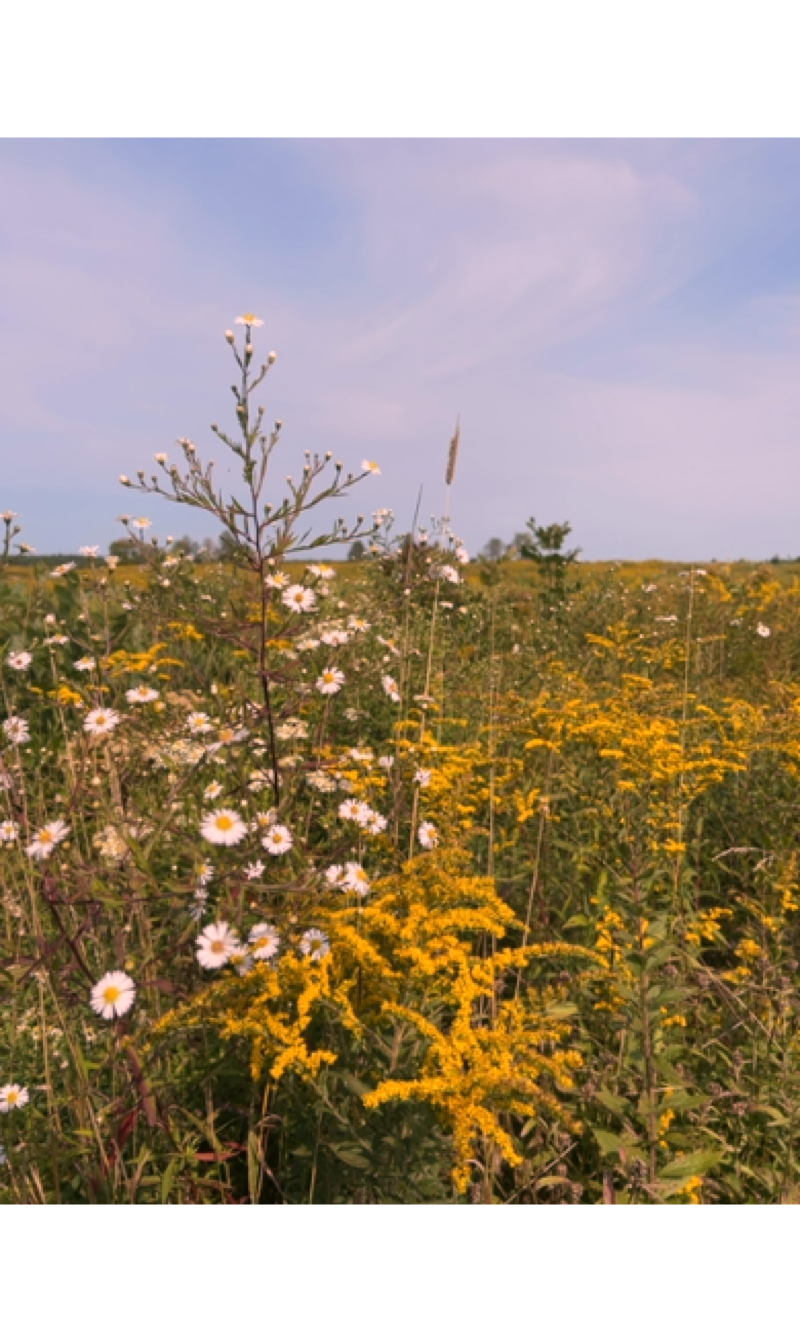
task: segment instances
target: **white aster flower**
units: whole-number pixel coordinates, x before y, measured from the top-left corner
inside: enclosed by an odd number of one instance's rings
[[[378,762],[379,766],[387,771],[391,770],[394,764],[394,756],[380,756]]]
[[[252,949],[252,955],[254,960],[269,960],[277,954],[280,944],[280,938],[277,927],[268,923],[260,923],[253,927],[248,937],[248,941]]]
[[[9,820],[5,820],[0,823],[0,842],[5,843],[11,843],[18,839],[19,832],[19,827],[16,822]]]
[[[260,860],[246,866],[244,871],[245,877],[248,881],[260,879],[265,869],[265,864]]]
[[[86,656],[74,663],[75,669],[82,671],[90,671],[96,667],[96,660],[92,657]]]
[[[81,546],[78,552],[84,557],[88,557],[93,558],[98,556],[100,546]]]
[[[11,716],[3,724],[3,732],[12,744],[23,744],[30,740],[30,736],[27,721],[21,717]]]
[[[76,567],[74,562],[69,562],[56,567],[55,569],[50,572],[50,577],[55,578],[59,578],[64,576]]]
[[[247,832],[247,826],[236,811],[225,809],[220,809],[203,816],[200,828],[201,837],[214,844],[225,846],[232,846],[240,842]]]
[[[310,589],[298,584],[292,584],[282,595],[282,601],[289,608],[303,612],[308,612],[316,607],[316,594]]]
[[[7,659],[7,664],[15,670],[25,670],[30,664],[32,660],[32,655],[26,651],[19,652],[10,654]]]
[[[370,888],[370,882],[366,872],[358,863],[350,861],[346,863],[344,871],[339,884],[343,890],[352,892],[362,896],[366,895]]]
[[[212,801],[216,799],[222,793],[223,789],[222,785],[218,781],[214,781],[207,786],[204,790],[203,796],[205,800]]]
[[[426,849],[431,849],[437,846],[439,842],[439,838],[438,833],[434,825],[429,822],[422,822],[418,829],[418,839],[420,846]]]
[[[100,707],[91,711],[84,720],[84,730],[91,735],[97,736],[107,734],[114,730],[121,720],[119,714],[113,710]]]
[[[187,728],[193,734],[197,734],[206,733],[213,730],[213,726],[207,714],[203,712],[191,712],[188,717],[186,723]]]
[[[48,857],[52,852],[54,847],[65,839],[69,831],[69,827],[59,820],[44,826],[34,833],[33,841],[26,847],[26,852],[29,856],[39,859]]]
[[[422,768],[418,768],[414,775],[414,782],[418,784],[421,787],[425,787],[429,785],[431,778],[431,770]]]
[[[156,701],[160,698],[159,692],[151,688],[144,685],[139,686],[126,692],[126,697],[127,701],[133,704],[144,704]]]
[[[387,696],[394,702],[400,702],[400,696],[398,686],[395,680],[389,675],[382,676],[382,686]]]
[[[0,1113],[6,1113],[24,1107],[29,1101],[29,1094],[28,1089],[15,1083],[11,1083],[0,1088]]]
[[[758,623],[756,632],[759,636],[764,638],[769,637],[771,633],[771,629],[767,626],[761,623]]]
[[[199,963],[204,969],[215,969],[224,966],[239,949],[238,935],[226,922],[207,925],[196,939],[198,949],[196,956]]]
[[[262,845],[271,855],[281,855],[289,851],[293,845],[293,839],[290,830],[284,825],[276,824],[271,827],[262,839]]]
[[[91,1006],[93,1010],[107,1020],[123,1016],[132,1008],[136,995],[136,987],[132,979],[123,971],[112,971],[104,975],[91,991]]]
[[[376,475],[380,475],[381,473],[380,467],[376,463],[366,459],[361,461],[361,467],[363,471]]]
[[[334,667],[325,667],[316,683],[316,687],[319,692],[326,695],[332,695],[338,693],[345,680],[345,676],[341,671]]]
[[[300,942],[300,949],[303,955],[309,957],[313,961],[318,961],[324,958],[330,951],[330,942],[323,932],[316,928],[312,928],[305,932]]]

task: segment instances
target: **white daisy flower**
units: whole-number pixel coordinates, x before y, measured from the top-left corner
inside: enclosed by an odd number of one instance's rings
[[[62,821],[58,820],[44,826],[34,833],[33,841],[26,847],[26,854],[37,859],[42,859],[50,856],[55,846],[62,842],[69,832],[69,828]]]
[[[152,525],[152,521],[144,516],[132,519],[131,524],[134,527],[141,530],[148,530]]]
[[[387,771],[391,770],[394,764],[394,756],[380,756],[378,762],[379,766]]]
[[[108,734],[121,722],[120,715],[113,710],[100,707],[91,711],[84,720],[84,730],[91,735],[96,736]]]
[[[286,826],[278,824],[268,830],[262,841],[262,845],[271,855],[281,855],[289,851],[293,845],[293,838],[291,832]]]
[[[400,696],[398,686],[395,680],[389,675],[382,676],[382,687],[389,698],[394,702],[400,702]]]
[[[92,990],[90,1000],[92,1009],[108,1021],[124,1015],[132,1008],[136,995],[136,987],[132,979],[123,971],[113,971],[105,974]]]
[[[53,645],[62,646],[68,644],[69,640],[68,636],[62,635],[56,635],[44,639],[44,643],[47,645]]]
[[[7,664],[15,670],[25,670],[32,663],[32,655],[26,651],[19,652],[10,654],[7,659]]]
[[[335,629],[321,633],[321,642],[329,646],[336,647],[345,645],[349,640],[349,635],[345,630]]]
[[[160,698],[159,692],[151,688],[144,685],[139,686],[126,692],[126,697],[127,701],[133,704],[143,704],[153,702]]]
[[[213,726],[207,714],[203,712],[193,712],[187,717],[186,725],[189,731],[193,734],[197,734],[206,733],[213,730]]]
[[[344,870],[342,866],[338,864],[333,864],[326,869],[325,876],[327,883],[331,886],[338,886],[344,874]]]
[[[354,799],[349,799],[340,804],[338,810],[338,814],[341,819],[348,820],[357,821],[361,804]]]
[[[88,557],[93,558],[98,556],[100,546],[80,546],[79,553],[84,557]]]
[[[203,816],[200,828],[201,837],[214,844],[225,846],[232,846],[240,842],[247,832],[247,826],[236,811],[225,809],[220,809]]]
[[[268,574],[264,580],[264,585],[272,589],[282,590],[290,584],[290,577],[286,572],[280,571]]]
[[[257,861],[246,866],[244,872],[246,880],[250,881],[260,879],[265,869],[265,864],[261,861]]]
[[[260,923],[253,927],[248,937],[248,941],[252,949],[252,955],[254,960],[269,960],[277,954],[280,944],[280,937],[277,929],[274,925],[267,923]]]
[[[28,1089],[14,1083],[0,1087],[0,1113],[7,1113],[14,1109],[23,1108],[29,1101],[29,1094]]]
[[[297,641],[296,645],[297,651],[310,651],[315,649],[320,646],[320,640],[315,638],[304,638]]]
[[[227,726],[220,728],[218,735],[218,740],[220,744],[227,745],[240,742],[248,738],[250,734],[247,729]]]
[[[300,942],[300,949],[303,955],[309,957],[313,961],[321,961],[330,951],[330,941],[320,929],[312,928],[305,932]]]
[[[376,475],[380,475],[381,473],[380,467],[376,463],[366,459],[361,461],[361,467],[363,471]]]
[[[263,326],[264,322],[255,315],[251,313],[246,313],[236,317],[234,324],[248,326],[254,328],[258,328]]]
[[[459,584],[461,580],[460,576],[454,567],[447,565],[442,565],[437,572],[437,576],[443,580],[455,584]]]
[[[206,886],[213,878],[215,869],[211,863],[203,862],[200,866],[196,880],[200,886]]]
[[[16,841],[19,835],[19,825],[15,822],[10,820],[0,821],[0,842],[5,843],[10,843]]]
[[[195,956],[202,968],[215,969],[225,965],[239,948],[238,934],[225,922],[207,925],[196,939],[198,950]]]
[[[7,718],[3,724],[3,731],[13,746],[22,746],[31,739],[31,734],[28,730],[28,724],[24,718]]]
[[[462,564],[467,564],[469,561],[469,554],[465,547],[460,546],[455,550],[455,555],[458,562]]]
[[[367,632],[372,626],[366,621],[363,618],[352,615],[348,617],[348,627],[355,632]]]
[[[309,773],[306,778],[308,785],[314,789],[322,793],[330,793],[336,790],[336,782],[323,770],[316,770]]]
[[[415,772],[413,781],[421,787],[426,787],[430,784],[431,778],[431,770],[422,768],[418,768]]]
[[[87,656],[80,659],[74,663],[75,669],[82,671],[90,671],[96,667],[96,660],[92,657]]]
[[[767,626],[761,623],[758,623],[756,632],[759,636],[764,638],[769,637],[771,633],[771,629]]]
[[[271,785],[272,780],[270,775],[267,770],[260,769],[251,771],[247,789],[255,793],[265,790],[265,788]]]
[[[319,692],[326,695],[332,695],[338,693],[345,680],[345,676],[341,671],[334,667],[326,667],[322,672],[316,683],[316,687]]]
[[[374,756],[372,750],[353,747],[348,753],[349,757],[356,762],[371,762]]]
[[[429,822],[422,822],[419,827],[417,836],[420,846],[426,849],[431,849],[437,846],[439,842],[439,838],[438,833],[434,825]]]
[[[365,827],[368,833],[372,835],[376,835],[385,831],[388,823],[386,817],[378,813],[373,811],[368,822]]]
[[[50,572],[50,578],[59,578],[64,576],[76,567],[74,562],[69,562],[56,567],[55,569]]]
[[[366,872],[358,862],[346,862],[344,871],[339,884],[343,890],[352,892],[362,896],[368,894],[370,887],[370,882]]]
[[[303,612],[308,612],[316,607],[316,594],[310,589],[298,584],[294,584],[282,593],[282,601],[289,608]]]
[[[205,788],[204,791],[203,796],[205,800],[212,801],[216,799],[223,791],[223,787],[218,781],[214,781]]]
[[[307,571],[313,576],[325,581],[330,581],[336,578],[336,570],[330,566],[313,564],[308,566]]]

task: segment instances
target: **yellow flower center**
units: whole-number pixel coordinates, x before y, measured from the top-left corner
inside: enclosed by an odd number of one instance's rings
[[[47,829],[43,829],[38,836],[40,844],[49,844],[53,842],[52,832]]]
[[[14,1106],[17,1104],[19,1097],[19,1090],[12,1090],[8,1092],[7,1101],[10,1106]]]
[[[227,831],[233,828],[233,822],[229,816],[222,816],[218,817],[215,823],[217,828],[222,831]]]
[[[121,989],[114,985],[108,985],[104,990],[103,996],[104,1000],[107,1004],[112,1005],[117,1002],[121,995]]]
[[[225,945],[223,941],[218,940],[211,943],[211,951],[216,954],[224,953],[225,949]]]

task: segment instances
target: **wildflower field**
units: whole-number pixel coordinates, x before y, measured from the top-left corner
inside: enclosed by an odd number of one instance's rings
[[[242,468],[237,496],[223,497],[199,448],[182,439],[178,465],[159,452],[156,473],[122,482],[206,511],[228,534],[226,557],[209,563],[151,539],[147,516],[126,519],[139,562],[123,565],[86,547],[82,564],[18,567],[10,558],[18,523],[6,513],[6,558],[0,574],[0,992],[0,1199],[12,1203],[775,1203],[800,1201],[800,869],[800,581],[792,565],[592,565],[571,561],[471,562],[446,518],[398,536],[389,512],[316,530],[314,514],[346,494],[346,509],[379,492],[378,466],[365,461],[354,477],[323,457],[292,464],[251,395],[275,360],[255,361],[256,318],[226,336],[237,365],[236,431],[213,430]],[[364,539],[359,563],[314,562],[314,552]]]

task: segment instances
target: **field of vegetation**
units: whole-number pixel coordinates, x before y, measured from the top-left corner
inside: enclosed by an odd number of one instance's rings
[[[518,559],[470,560],[446,520],[396,536],[391,513],[315,531],[315,509],[354,491],[376,492],[377,465],[366,461],[353,479],[335,463],[307,456],[294,480],[250,395],[272,365],[254,363],[255,318],[242,319],[244,341],[227,334],[239,375],[235,434],[214,430],[242,467],[238,497],[224,499],[191,441],[130,485],[203,510],[228,539],[213,563],[173,542],[152,542],[146,516],[126,520],[134,565],[86,551],[82,562],[0,569],[0,992],[0,1200],[12,1203],[775,1203],[800,1201],[800,872],[797,851],[800,756],[800,581],[793,565],[586,565],[564,551],[565,528],[529,528]],[[359,563],[315,562],[313,549],[364,543]],[[7,558],[19,528],[6,513]]]

